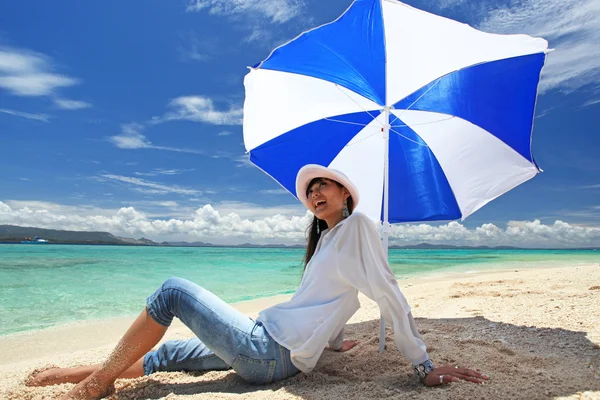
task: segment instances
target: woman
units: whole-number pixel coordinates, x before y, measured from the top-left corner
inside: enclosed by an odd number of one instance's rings
[[[338,351],[348,351],[358,343],[343,339],[344,326],[360,306],[358,299],[359,291],[377,302],[385,319],[392,322],[396,346],[412,363],[416,374],[425,385],[432,386],[463,380],[479,383],[488,378],[477,371],[449,366],[436,368],[430,360],[407,303],[399,289],[373,223],[363,214],[352,212],[358,203],[359,195],[355,187],[342,172],[316,165],[307,165],[300,170],[296,182],[296,191],[301,201],[315,215],[310,229],[303,279],[291,300],[262,311],[255,322],[209,292],[190,282],[176,278],[169,279],[147,300],[146,307],[126,333],[103,365],[70,369],[49,370],[32,378],[31,385],[44,385],[68,382],[78,383],[63,399],[98,399],[112,393],[115,379],[138,377],[160,371],[222,370],[231,368],[249,383],[268,384],[313,369],[326,346]],[[168,341],[155,351],[149,351],[161,340],[175,315],[198,336],[188,341]]]

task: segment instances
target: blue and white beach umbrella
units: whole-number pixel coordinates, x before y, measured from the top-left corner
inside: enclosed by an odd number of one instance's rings
[[[545,60],[547,45],[545,40],[522,35],[501,35],[484,33],[452,20],[430,14],[393,0],[358,0],[336,21],[307,32],[273,51],[267,59],[251,69],[245,79],[244,140],[252,162],[295,195],[295,175],[305,164],[317,164],[342,170],[356,185],[362,198],[358,209],[373,219],[392,223],[464,219],[493,199],[535,176],[538,172],[531,150],[531,134],[539,75]],[[384,199],[389,193],[389,211],[386,219]]]
[[[244,140],[252,162],[276,180],[291,193],[295,195],[295,178],[300,168],[307,164],[319,164],[343,171],[357,185],[361,198],[357,210],[382,223],[386,248],[389,223],[464,219],[492,200],[539,173],[531,152],[531,138],[538,83],[547,52],[546,40],[522,35],[500,35],[481,32],[464,24],[419,10],[394,0],[355,0],[341,17],[335,21],[304,33],[273,51],[267,59],[252,68],[245,79]]]

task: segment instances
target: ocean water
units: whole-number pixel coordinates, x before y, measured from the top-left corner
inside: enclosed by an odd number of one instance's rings
[[[0,245],[0,335],[40,329],[77,321],[137,315],[144,308],[145,300],[167,278],[177,276],[194,281],[229,302],[236,302],[283,294],[293,294],[300,281],[302,272],[301,261],[304,251],[300,249],[183,248],[155,247],[40,245]],[[600,251],[542,250],[390,250],[390,267],[399,279],[428,274],[442,275],[449,272],[470,272],[506,268],[522,269],[560,265],[580,265],[600,262]]]

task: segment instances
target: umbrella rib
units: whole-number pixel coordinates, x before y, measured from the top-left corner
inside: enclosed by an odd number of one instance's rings
[[[398,132],[393,129],[390,128],[390,131],[395,133],[396,134],[409,141],[424,147],[430,148],[429,147],[427,144],[420,143],[405,136]]]
[[[365,112],[374,120],[376,120],[376,117],[375,117],[367,110],[361,105],[357,102],[345,92],[344,92],[338,84],[335,84],[335,85],[338,89]],[[380,123],[382,126],[384,125]]]
[[[391,128],[399,128],[406,127],[419,126],[431,124],[446,121],[457,117],[452,115],[451,115],[446,118],[434,121],[426,122],[422,123],[418,123],[412,124],[410,126],[406,124],[403,125],[391,126]]]
[[[412,103],[398,115],[396,117],[390,124],[391,125],[398,119],[399,119],[402,114],[407,111],[414,105],[432,89],[441,81],[442,77],[439,77],[432,86],[428,89]]]
[[[337,122],[342,123],[356,125],[365,127],[369,124],[364,124],[352,122],[339,120],[329,118],[325,118],[323,119],[329,121],[333,122]]]
[[[379,133],[379,128],[377,131],[372,134],[369,135],[361,139],[356,141],[356,142],[350,144],[346,144],[345,148],[346,147],[348,147],[353,146],[360,143],[361,142],[366,140],[370,138]]]

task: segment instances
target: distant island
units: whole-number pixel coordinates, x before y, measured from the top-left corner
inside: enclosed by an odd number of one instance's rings
[[[116,236],[108,232],[69,231],[17,226],[11,225],[0,225],[0,243],[7,244],[21,243],[26,238],[39,237],[47,240],[49,244],[103,245],[144,246],[196,247],[230,247],[253,248],[304,248],[304,245],[285,245],[281,244],[259,245],[247,243],[239,245],[217,245],[198,241],[194,242],[176,241],[178,242],[157,242],[144,238],[136,239]]]
[[[12,244],[19,243],[26,238],[39,237],[47,240],[49,244],[103,245],[138,246],[190,247],[216,247],[239,248],[274,248],[301,249],[307,247],[303,245],[295,245],[273,244],[262,245],[247,243],[236,245],[219,245],[198,241],[194,242],[178,241],[170,242],[164,241],[159,243],[142,237],[138,239],[115,236],[108,232],[69,231],[7,225],[0,225],[0,244]],[[452,250],[470,249],[489,250],[519,250],[523,248],[508,246],[464,246],[440,245],[424,243],[409,245],[392,245],[389,249],[422,249],[441,250],[445,249]],[[570,248],[574,250],[597,250],[589,248]]]

